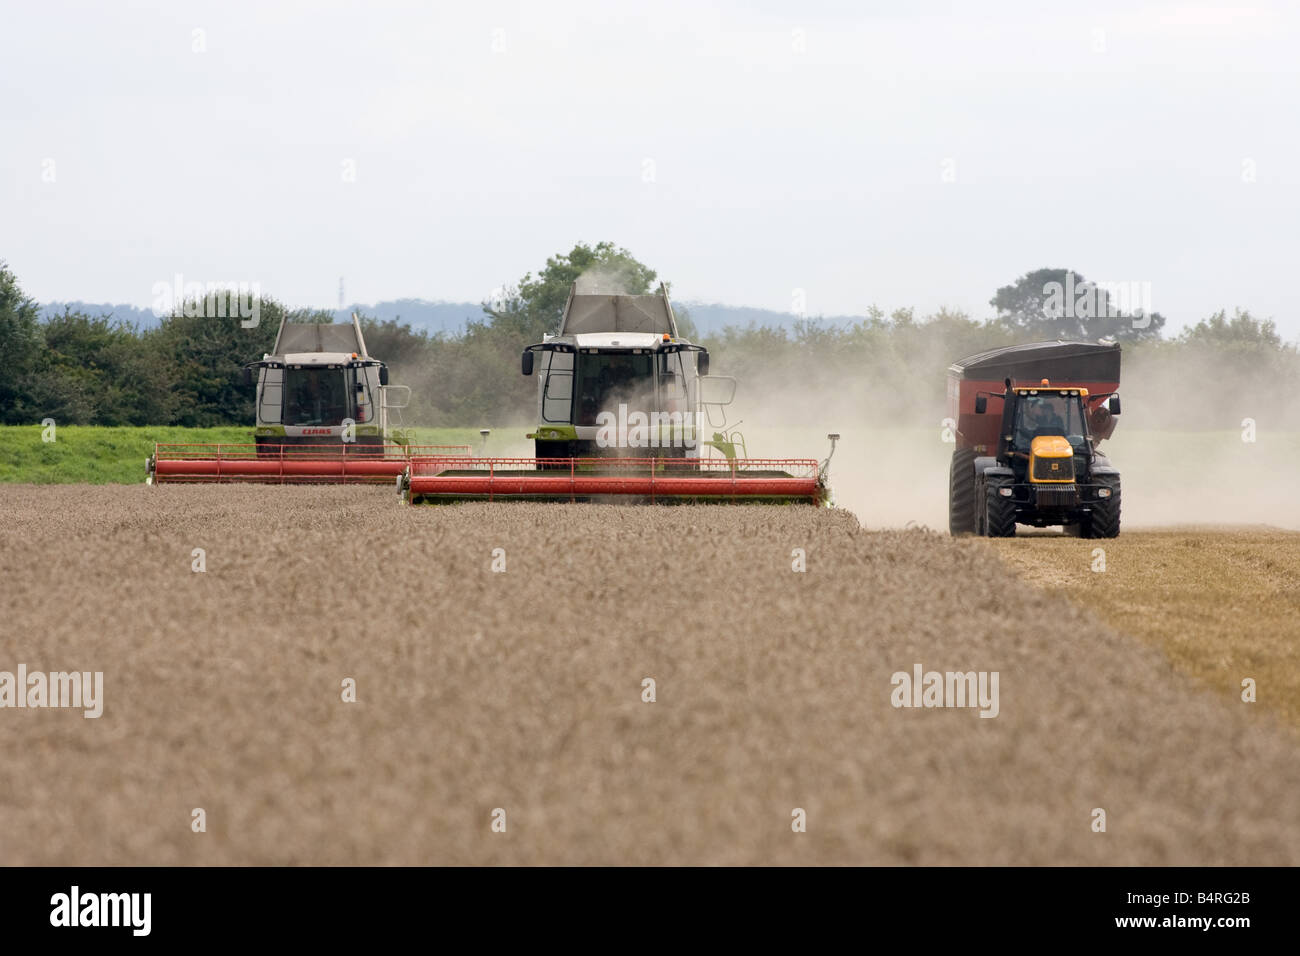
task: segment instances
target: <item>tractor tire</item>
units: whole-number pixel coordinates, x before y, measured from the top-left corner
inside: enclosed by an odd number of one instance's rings
[[[1090,518],[1083,523],[1084,536],[1091,538],[1117,538],[1120,531],[1121,494],[1120,480],[1118,476],[1106,476],[1098,479],[1098,483],[1111,489],[1111,496],[1094,504]]]
[[[984,516],[982,521],[983,533],[988,537],[1014,537],[1016,529],[1016,513],[1014,498],[999,496],[998,491],[1003,485],[997,482],[985,484]]]
[[[954,536],[977,533],[976,484],[974,470],[975,451],[969,449],[954,449],[950,467],[950,496],[949,501],[950,513],[949,518],[950,534]]]

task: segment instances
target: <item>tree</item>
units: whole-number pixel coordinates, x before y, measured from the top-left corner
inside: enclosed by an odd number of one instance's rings
[[[592,247],[580,242],[568,253],[551,256],[536,277],[528,273],[514,286],[507,289],[499,301],[483,303],[483,307],[493,328],[506,333],[524,345],[541,340],[543,334],[558,332],[565,302],[574,283],[583,280],[579,291],[637,294],[648,294],[657,274],[638,261],[626,250],[607,242],[601,242]]]
[[[1270,353],[1287,350],[1273,320],[1256,320],[1249,311],[1236,308],[1232,319],[1228,318],[1225,310],[1221,310],[1193,326],[1187,328],[1179,335],[1179,341],[1192,345],[1229,349]]]
[[[96,317],[65,307],[63,314],[50,317],[43,327],[46,349],[41,378],[48,386],[51,417],[71,423],[101,425],[146,425],[170,419],[172,391],[162,363],[150,354],[133,324],[103,316]]]
[[[1291,430],[1300,416],[1300,346],[1284,342],[1272,320],[1255,319],[1248,310],[1236,308],[1231,315],[1221,310],[1183,330],[1175,339],[1144,344],[1126,356],[1125,391],[1129,414],[1140,408],[1147,427],[1178,429],[1199,428],[1238,429],[1247,418],[1264,430]]]
[[[0,353],[4,358],[5,368],[0,377],[0,423],[19,424],[39,421],[42,415],[32,393],[39,373],[44,342],[40,325],[38,304],[22,292],[15,277],[4,261],[0,260]]]
[[[277,330],[285,311],[283,306],[270,298],[261,298],[258,304],[258,324],[244,328],[239,316],[211,317],[200,314],[187,316],[179,306],[172,315],[163,318],[157,328],[144,334],[145,346],[165,368],[168,379],[173,382],[172,397],[175,404],[170,422],[181,426],[200,427],[231,424],[251,424],[254,420],[253,391],[242,384],[242,365],[258,360],[273,347]],[[318,312],[304,312],[290,315],[296,321],[317,321]]]
[[[1025,339],[1079,339],[1094,340],[1108,337],[1128,341],[1158,339],[1166,320],[1158,313],[1149,311],[1146,283],[1094,283],[1070,269],[1043,268],[1026,274],[1012,284],[999,288],[990,303],[997,311],[997,321],[1022,334]]]

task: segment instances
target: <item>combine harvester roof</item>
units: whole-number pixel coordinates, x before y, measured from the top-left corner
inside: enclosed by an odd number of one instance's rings
[[[354,354],[369,357],[359,325],[355,323],[290,323],[286,321],[281,324],[273,350],[272,355],[286,358],[305,353],[334,353],[328,356],[338,361]]]
[[[605,333],[642,333],[677,336],[677,329],[666,294],[623,295],[601,294],[581,294],[574,292],[569,298],[561,324],[560,336]]]

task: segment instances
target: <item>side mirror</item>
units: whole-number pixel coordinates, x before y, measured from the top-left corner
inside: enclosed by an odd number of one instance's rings
[[[980,395],[975,398],[975,413],[981,415],[986,413],[987,409],[987,396]]]
[[[246,365],[243,369],[243,383],[245,386],[249,386],[253,384],[252,369]]]
[[[697,353],[697,367],[698,375],[706,377],[709,373],[709,354],[707,350]]]
[[[379,370],[379,382],[380,386],[387,386],[389,383],[389,371],[386,365],[380,365]]]
[[[1112,415],[1117,416],[1121,414],[1121,401],[1119,395],[1114,395],[1109,398],[1108,406],[1109,410]]]
[[[521,371],[524,376],[531,376],[533,373],[534,359],[534,353],[529,350],[524,350],[521,356]]]

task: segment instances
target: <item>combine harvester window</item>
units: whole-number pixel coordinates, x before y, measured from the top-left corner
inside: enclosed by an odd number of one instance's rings
[[[283,388],[283,378],[284,370],[280,368],[267,368],[262,370],[263,379],[262,384],[260,406],[258,413],[258,419],[261,423],[270,424],[282,424]]]
[[[542,415],[544,421],[552,423],[570,423],[573,386],[573,353],[547,352],[543,354],[547,363],[543,371],[545,378],[545,388]]]
[[[581,353],[578,358],[578,412],[575,425],[595,425],[600,411],[607,411],[617,414],[619,404],[625,404],[630,408],[651,407],[654,383],[654,355],[643,353]]]
[[[661,397],[667,401],[684,401],[687,397],[685,392],[681,353],[673,352],[660,354],[660,366],[659,370]],[[670,411],[683,409],[670,409]]]
[[[283,424],[304,426],[335,425],[348,416],[350,411],[343,370],[335,368],[290,368],[286,370],[285,403]]]

